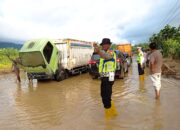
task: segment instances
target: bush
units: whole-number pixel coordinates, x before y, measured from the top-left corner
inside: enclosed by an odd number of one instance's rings
[[[180,58],[180,45],[179,41],[172,39],[168,39],[168,40],[164,42],[163,51],[163,55],[166,57],[176,58]]]
[[[17,58],[18,56],[18,50],[17,49],[9,48],[3,48],[1,49],[0,50],[0,68],[9,68],[10,67],[12,63],[10,59],[9,60],[8,56],[13,59]]]

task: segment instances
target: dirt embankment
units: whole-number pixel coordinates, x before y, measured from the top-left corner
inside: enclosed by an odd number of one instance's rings
[[[162,70],[162,74],[168,77],[174,77],[172,78],[180,79],[180,60],[178,59],[179,60],[168,59],[164,59],[163,62]]]

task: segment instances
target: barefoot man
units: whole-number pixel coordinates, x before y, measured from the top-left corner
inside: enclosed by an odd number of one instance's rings
[[[156,43],[153,42],[149,44],[149,46],[151,50],[150,58],[149,62],[150,70],[150,76],[153,83],[153,85],[155,89],[155,98],[158,99],[159,99],[160,95],[161,83],[161,75],[162,59],[162,55],[160,51],[156,49],[158,48],[157,47]]]

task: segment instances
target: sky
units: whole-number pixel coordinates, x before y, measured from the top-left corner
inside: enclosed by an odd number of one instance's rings
[[[161,29],[167,24],[174,26],[178,26],[180,23],[180,0],[0,0],[0,40],[25,41],[30,39],[45,38],[55,39],[70,38],[88,41],[92,41],[101,42],[102,38],[110,38],[112,42],[117,44],[120,43],[130,42],[134,44],[145,42],[148,42],[149,37],[154,33],[156,33]]]

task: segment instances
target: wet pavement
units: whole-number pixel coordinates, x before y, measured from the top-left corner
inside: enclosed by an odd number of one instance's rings
[[[134,61],[132,65],[129,69],[129,72],[124,79],[120,79],[116,80],[113,89],[113,94],[112,98],[114,101],[119,114],[118,116],[108,121],[104,120],[104,111],[100,95],[100,80],[92,80],[90,76],[87,73],[71,77],[61,82],[51,81],[38,82],[34,79],[33,84],[29,83],[24,73],[21,73],[22,81],[20,84],[16,83],[15,76],[12,74],[0,75],[0,130],[28,130],[32,129],[37,130],[106,130],[180,130],[180,80],[162,78],[162,83],[161,96],[160,100],[154,100],[154,89],[148,75],[148,70],[146,70],[146,74],[144,82],[140,82],[137,73],[137,66]]]

